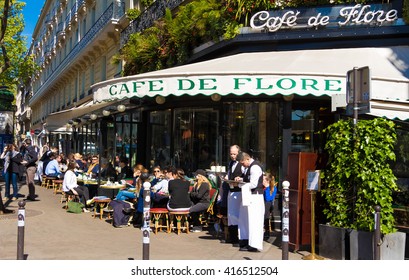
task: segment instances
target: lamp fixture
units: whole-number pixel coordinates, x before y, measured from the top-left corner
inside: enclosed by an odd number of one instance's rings
[[[117,110],[120,112],[124,112],[126,110],[126,106],[122,104],[120,104],[117,106]]]
[[[110,111],[106,110],[103,110],[102,112],[103,116],[108,117],[110,115]]]
[[[91,120],[96,120],[98,116],[95,114],[91,114],[90,117]]]
[[[217,102],[221,100],[221,95],[217,94],[219,93],[215,93],[211,95],[211,97],[212,101]]]
[[[292,101],[294,98],[294,94],[289,94],[291,95],[283,95],[283,99],[288,102]]]
[[[156,103],[160,105],[164,104],[166,101],[165,97],[158,95],[155,99]]]

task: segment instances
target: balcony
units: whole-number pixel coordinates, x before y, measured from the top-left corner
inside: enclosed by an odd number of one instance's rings
[[[65,22],[60,22],[57,27],[56,36],[57,34],[57,41],[60,42],[64,41],[65,39],[65,34],[66,36],[65,29]]]
[[[154,22],[159,19],[164,17],[166,9],[172,10],[176,8],[186,1],[184,0],[156,0],[153,4],[143,11],[141,15],[136,19],[129,24],[121,33],[120,40],[120,44],[121,48],[126,44],[129,39],[129,35],[136,33],[153,26]]]
[[[41,86],[34,94],[32,99],[39,98],[44,91],[68,68],[72,63],[78,59],[80,53],[97,38],[101,31],[107,26],[117,23],[120,18],[125,14],[125,7],[124,2],[115,2],[111,4],[79,42],[75,46],[71,51],[57,67],[53,73],[49,75]],[[67,21],[64,22],[67,24]]]

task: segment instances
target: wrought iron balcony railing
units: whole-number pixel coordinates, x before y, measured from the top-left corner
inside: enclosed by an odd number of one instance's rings
[[[134,33],[136,33],[153,26],[154,22],[159,19],[163,17],[167,8],[171,10],[175,9],[186,0],[157,0],[145,10],[141,14],[138,18],[131,22],[121,33],[120,39],[120,43],[121,49],[129,39],[129,36]]]
[[[125,13],[125,5],[123,1],[121,2],[115,2],[111,4],[84,36],[73,48],[71,51],[63,60],[54,71],[44,82],[37,90],[33,96],[33,100],[37,98],[49,87],[51,83],[56,80],[60,74],[73,62],[81,51],[93,41],[101,31],[107,25],[112,21],[116,21],[120,19]]]

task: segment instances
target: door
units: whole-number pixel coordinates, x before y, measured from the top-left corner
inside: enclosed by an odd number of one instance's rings
[[[204,169],[210,169],[210,166],[220,160],[219,158],[221,146],[219,134],[219,116],[218,111],[211,109],[192,109],[176,109],[175,111],[173,128],[174,134],[174,162],[175,166],[183,168],[186,173],[189,174],[199,168]]]

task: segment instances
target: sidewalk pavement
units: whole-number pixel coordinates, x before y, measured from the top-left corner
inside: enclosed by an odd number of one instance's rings
[[[114,228],[109,221],[93,218],[92,213],[85,213],[77,214],[67,213],[60,202],[60,194],[54,195],[52,189],[46,189],[36,185],[36,191],[39,201],[33,202],[27,201],[25,207],[26,215],[24,233],[24,253],[27,260],[124,260],[133,259],[138,260],[142,259],[142,231],[132,226],[123,228]],[[182,233],[178,235],[173,232],[169,234],[160,231],[156,236],[152,231],[150,237],[149,260],[281,260],[282,252],[280,248],[280,233],[275,234],[278,238],[271,236],[268,242],[264,242],[264,250],[258,253],[246,252],[241,252],[230,244],[224,244],[206,230],[200,233]],[[16,210],[14,214],[0,215],[0,260],[17,260],[17,221],[18,203],[22,199],[7,202],[7,209]],[[309,252],[289,252],[289,260],[301,260],[304,255],[308,256]],[[21,185],[20,193],[26,195],[28,191],[27,185]],[[3,196],[4,194],[4,182],[0,182]]]

